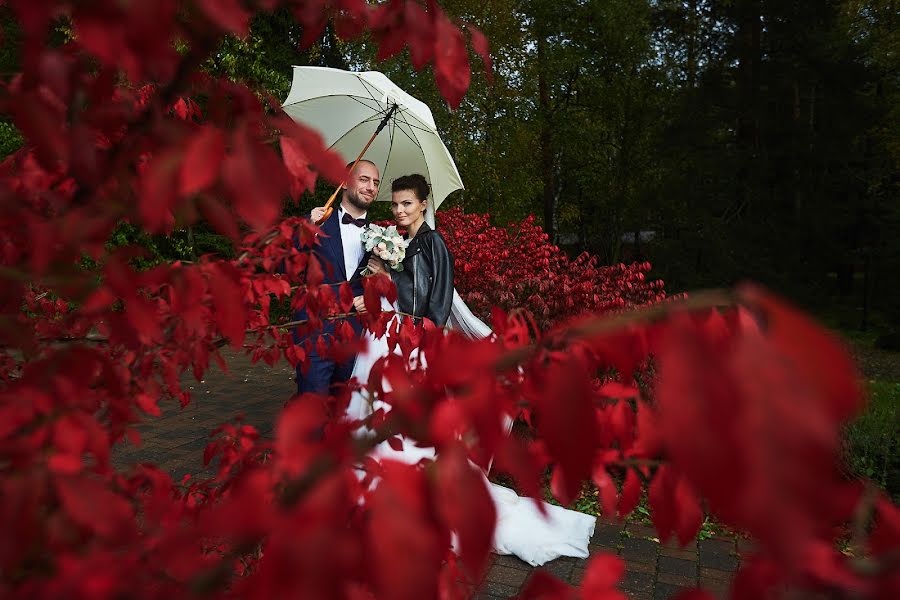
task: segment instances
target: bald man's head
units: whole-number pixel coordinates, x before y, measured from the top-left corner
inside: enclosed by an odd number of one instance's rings
[[[346,211],[355,215],[366,211],[377,196],[380,183],[380,174],[378,168],[373,162],[366,160],[360,160],[348,176],[345,183],[342,201],[342,205]],[[351,162],[348,167],[352,166]]]

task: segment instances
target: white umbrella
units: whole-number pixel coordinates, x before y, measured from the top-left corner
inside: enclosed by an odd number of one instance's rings
[[[453,159],[438,135],[431,111],[425,104],[403,91],[380,72],[354,72],[322,67],[294,66],[291,91],[283,104],[284,111],[295,120],[318,131],[323,137],[324,144],[342,156],[348,163],[354,161],[366,149],[362,157],[375,163],[381,171],[382,184],[376,200],[390,201],[390,182],[401,175],[421,173],[431,185],[432,206],[435,211],[451,192],[464,188]],[[378,136],[379,127],[386,119],[385,131]]]

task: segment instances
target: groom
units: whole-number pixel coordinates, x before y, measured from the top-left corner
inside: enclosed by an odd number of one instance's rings
[[[368,209],[377,196],[380,182],[380,173],[375,164],[366,160],[360,160],[348,176],[342,193],[340,206],[319,226],[325,235],[319,237],[320,244],[316,249],[317,258],[321,261],[325,276],[323,283],[333,286],[336,295],[341,284],[349,280],[355,299],[355,307],[361,307],[363,288],[360,274],[364,250],[361,240],[362,228],[369,224],[366,218]],[[321,329],[309,334],[313,342],[308,352],[309,368],[305,375],[298,364],[296,371],[298,394],[308,392],[327,394],[331,386],[349,380],[354,366],[354,357],[340,364],[327,357],[319,356],[316,347],[317,338],[324,336],[329,344],[334,338],[336,322],[325,320]],[[323,216],[324,208],[314,208],[309,218],[315,222]],[[352,318],[347,320],[359,335],[361,327],[358,319]],[[305,320],[307,316],[305,309],[295,314],[295,320]],[[295,329],[293,334],[294,342],[299,344],[304,341]]]

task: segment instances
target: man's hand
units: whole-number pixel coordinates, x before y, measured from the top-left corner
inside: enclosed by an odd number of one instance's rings
[[[369,259],[367,265],[368,270],[372,275],[376,274],[389,275],[388,271],[385,264],[382,259],[373,255]]]
[[[366,312],[364,301],[364,297],[362,295],[354,297],[353,302],[354,309],[359,313]]]
[[[310,220],[314,223],[318,223],[325,215],[325,207],[317,207],[312,209],[310,216]]]

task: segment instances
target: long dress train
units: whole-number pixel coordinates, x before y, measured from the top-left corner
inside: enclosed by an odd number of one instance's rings
[[[513,490],[488,481],[481,470],[496,509],[497,517],[492,549],[498,554],[513,554],[534,567],[562,556],[585,558],[589,555],[588,544],[594,530],[595,518],[585,514],[543,502],[546,516],[542,515],[532,498],[518,496]],[[432,459],[436,456],[434,448],[423,448],[407,443],[401,451],[396,451],[386,442],[376,447],[370,454],[374,459],[391,459],[413,465],[423,459]],[[359,382],[366,382],[371,368],[377,359],[386,355],[388,351],[386,335],[380,339],[368,332],[368,350],[357,357],[353,375]],[[348,418],[361,419],[366,417],[372,409],[364,395],[358,392],[353,394],[348,410]],[[477,336],[483,329],[476,324],[467,334]],[[459,296],[454,291],[455,299]]]

